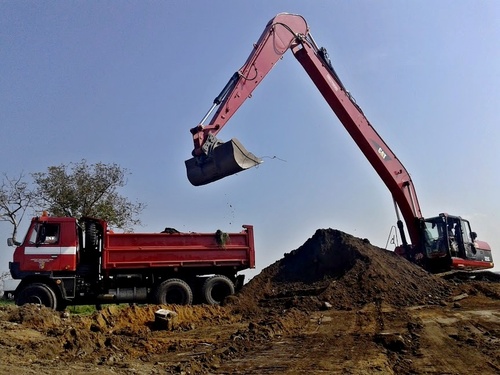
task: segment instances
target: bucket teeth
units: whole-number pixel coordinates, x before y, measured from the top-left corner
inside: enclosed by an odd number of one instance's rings
[[[208,184],[210,183],[260,164],[263,161],[250,152],[246,150],[243,146],[237,139],[234,138],[229,141],[221,144],[214,148],[208,156],[197,157],[189,159],[185,161],[188,179],[192,185],[197,186]]]

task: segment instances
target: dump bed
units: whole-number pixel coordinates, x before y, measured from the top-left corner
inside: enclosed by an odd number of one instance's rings
[[[119,269],[132,269],[174,267],[233,267],[236,271],[255,267],[255,255],[253,231],[253,225],[243,225],[244,230],[238,233],[225,233],[218,231],[214,233],[115,233],[107,232],[104,238],[102,269],[106,270]]]

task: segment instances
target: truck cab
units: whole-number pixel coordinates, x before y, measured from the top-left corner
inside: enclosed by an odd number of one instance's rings
[[[45,214],[39,217],[33,218],[31,224],[23,241],[14,251],[13,262],[10,262],[9,267],[13,278],[20,278],[24,272],[36,272],[44,274],[76,271],[79,245],[76,219],[72,218],[51,218]]]

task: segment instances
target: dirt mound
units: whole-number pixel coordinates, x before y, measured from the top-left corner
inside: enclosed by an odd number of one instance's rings
[[[20,308],[12,308],[7,314],[7,318],[6,320],[12,323],[22,324],[27,327],[39,330],[44,328],[44,330],[59,326],[61,322],[60,314],[53,311],[45,307],[34,304],[29,304],[18,307]]]
[[[247,284],[239,294],[227,302],[236,310],[246,313],[256,312],[258,307],[275,307],[279,309],[294,307],[309,309],[316,309],[330,305],[338,309],[351,309],[372,302],[383,302],[396,306],[408,306],[426,304],[438,304],[450,294],[449,283],[427,272],[392,252],[381,249],[370,244],[367,240],[363,240],[334,229],[320,229],[299,248],[287,254],[280,260],[265,269]]]

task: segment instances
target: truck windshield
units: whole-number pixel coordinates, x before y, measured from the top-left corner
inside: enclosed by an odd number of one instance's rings
[[[38,224],[36,224],[34,225],[28,240],[29,244],[34,244],[36,243],[37,235],[38,237],[39,227],[40,225]]]

